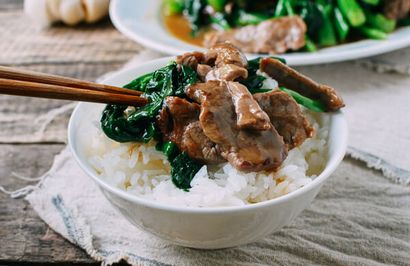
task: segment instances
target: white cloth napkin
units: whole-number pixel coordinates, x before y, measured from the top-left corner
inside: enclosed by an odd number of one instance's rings
[[[408,205],[410,198],[410,187],[399,185],[382,178],[377,172],[367,171],[350,160],[344,161],[332,178],[324,187],[315,202],[290,226],[255,243],[235,248],[217,251],[202,251],[179,247],[169,244],[134,227],[112,208],[92,180],[86,176],[76,164],[66,148],[56,159],[51,170],[42,181],[26,198],[42,219],[52,228],[73,243],[84,249],[94,259],[110,263],[123,259],[134,265],[188,265],[192,264],[205,265],[221,263],[226,265],[269,264],[338,264],[377,265],[382,263],[404,265],[410,261],[410,237],[409,230],[410,212]],[[302,72],[320,81],[337,87],[347,102],[346,113],[350,127],[349,155],[364,161],[370,166],[382,170],[384,174],[408,185],[410,178],[410,155],[407,151],[410,146],[410,104],[410,77],[408,73],[410,63],[409,48],[390,55],[354,62],[299,68]],[[148,51],[136,58],[130,65],[161,55]],[[400,64],[383,60],[395,57],[405,60]],[[399,73],[377,73],[373,69]],[[383,61],[383,68],[378,62]]]

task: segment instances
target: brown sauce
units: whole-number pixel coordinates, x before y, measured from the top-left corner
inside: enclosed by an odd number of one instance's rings
[[[203,43],[206,32],[209,32],[206,30],[201,30],[199,34],[197,36],[193,37],[191,34],[191,29],[189,23],[186,18],[182,15],[164,15],[163,18],[164,23],[167,30],[175,37],[185,42],[198,46],[203,47]]]

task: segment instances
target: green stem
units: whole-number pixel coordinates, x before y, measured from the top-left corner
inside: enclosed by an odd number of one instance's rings
[[[336,29],[340,40],[343,41],[345,40],[349,32],[350,28],[348,24],[348,23],[338,7],[335,7],[334,9],[334,13],[335,23]]]
[[[326,106],[325,108],[324,104],[317,100],[313,100],[302,95],[292,90],[282,87],[279,89],[285,92],[293,98],[298,103],[302,105],[308,109],[317,112],[325,112],[326,110]]]
[[[340,9],[343,15],[347,18],[349,22],[352,26],[357,27],[362,25],[366,22],[366,18],[363,10],[357,2],[356,0],[337,0],[338,6]]]
[[[387,38],[388,36],[386,33],[380,30],[372,28],[365,26],[363,26],[356,29],[360,30],[358,31],[360,32],[365,36],[372,39],[382,40]]]

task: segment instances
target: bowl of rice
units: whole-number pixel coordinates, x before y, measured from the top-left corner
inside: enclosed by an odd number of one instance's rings
[[[342,111],[330,113],[317,113],[304,109],[302,110],[315,130],[315,134],[301,145],[289,151],[288,156],[279,169],[273,172],[255,172],[247,173],[237,170],[228,163],[210,166],[204,165],[193,178],[189,191],[176,188],[171,181],[169,163],[163,153],[156,150],[154,141],[145,144],[137,143],[118,143],[105,136],[100,127],[99,123],[104,105],[91,103],[79,103],[71,116],[68,132],[69,145],[73,155],[80,166],[97,184],[107,199],[122,215],[138,228],[177,245],[205,249],[214,249],[231,247],[255,241],[287,225],[308,206],[317,194],[325,181],[337,167],[344,156],[347,144],[347,125]],[[136,77],[155,70],[167,64],[172,58],[164,58],[149,62],[139,66],[117,72],[106,78],[102,83],[117,86],[121,86]]]

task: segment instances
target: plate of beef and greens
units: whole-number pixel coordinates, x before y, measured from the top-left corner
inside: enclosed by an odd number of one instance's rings
[[[318,83],[289,67],[284,59],[276,57],[260,57],[249,60],[231,43],[218,43],[205,52],[189,52],[178,56],[159,59],[125,70],[120,71],[107,78],[104,83],[142,92],[142,96],[148,100],[145,106],[109,105],[82,103],[77,106],[70,120],[69,129],[69,143],[75,158],[88,175],[97,183],[107,198],[123,215],[140,228],[179,245],[209,249],[229,247],[254,241],[290,223],[314,198],[325,181],[336,168],[344,156],[347,143],[347,125],[341,109],[345,104],[334,88]]]
[[[176,55],[188,51],[198,50],[203,51],[218,42],[229,41],[251,57],[258,54],[279,54],[286,59],[289,65],[306,65],[351,60],[389,52],[410,45],[410,0],[274,0],[270,1],[262,0],[155,0],[149,1],[115,0],[111,2],[110,15],[115,26],[126,36],[146,46],[164,53]]]

